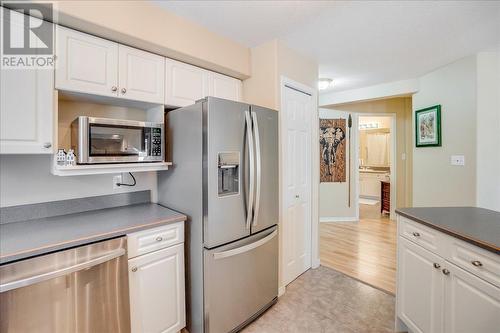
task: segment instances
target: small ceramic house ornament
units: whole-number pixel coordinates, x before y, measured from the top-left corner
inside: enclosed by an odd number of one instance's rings
[[[66,165],[69,166],[75,166],[76,164],[76,157],[73,149],[69,149],[69,150],[66,156]]]
[[[64,166],[66,163],[66,153],[64,149],[58,149],[58,151],[56,155],[56,162],[58,166]]]

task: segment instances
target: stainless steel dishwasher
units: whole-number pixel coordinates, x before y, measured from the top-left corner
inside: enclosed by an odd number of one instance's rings
[[[63,332],[86,332],[115,333],[130,332],[130,320],[126,247],[126,238],[122,237],[20,261],[0,266],[0,332],[48,332],[52,333]]]

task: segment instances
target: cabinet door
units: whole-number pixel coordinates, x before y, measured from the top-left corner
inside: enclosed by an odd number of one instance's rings
[[[118,44],[110,41],[79,32],[59,26],[56,27],[56,53],[57,57],[56,62],[56,89],[107,96],[118,96]]]
[[[445,303],[445,332],[450,333],[483,333],[498,332],[500,327],[500,288],[497,287],[462,269],[448,262],[445,267],[451,272],[446,278]]]
[[[172,106],[177,106],[181,107],[193,104],[198,100],[207,96],[209,91],[208,88],[208,71],[197,67],[180,62],[171,59],[167,59],[165,77],[166,81],[165,104]]]
[[[226,99],[236,101],[241,101],[241,93],[242,83],[240,80],[227,76],[216,73],[210,73],[210,88],[209,95],[212,96]]]
[[[184,254],[183,243],[175,246],[140,256],[129,260],[129,273],[131,320],[132,332],[137,333],[145,332],[150,333],[167,333],[180,331],[185,325],[184,261]]]
[[[164,89],[165,58],[161,56],[119,44],[119,95],[124,98],[160,104],[164,103]]]
[[[412,332],[426,333],[437,332],[442,332],[443,318],[444,276],[441,271],[443,267],[443,259],[419,246],[401,237],[398,237],[398,266],[397,305],[399,318],[402,319]]]
[[[0,74],[0,154],[53,154],[53,127],[54,99],[53,95],[54,79],[53,69],[7,69],[2,66]],[[23,36],[24,27],[21,19],[17,20],[16,17],[23,15],[11,10],[11,16],[13,20],[12,29],[18,29],[19,33],[14,32],[12,36]],[[34,43],[40,43],[38,39]],[[31,18],[35,21],[39,19]]]

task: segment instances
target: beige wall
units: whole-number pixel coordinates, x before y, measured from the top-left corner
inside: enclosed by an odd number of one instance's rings
[[[413,172],[413,206],[476,206],[476,75],[476,56],[470,56],[438,69],[420,78],[420,89],[413,97],[413,109],[417,110],[439,104],[441,105],[442,141],[442,147],[413,148],[413,157],[414,161]],[[465,155],[465,166],[451,166],[450,161],[451,155]]]
[[[316,90],[318,75],[318,64],[313,60],[305,56],[300,54],[286,46],[284,42],[277,40],[272,40],[250,50],[251,56],[251,77],[243,82],[243,100],[248,103],[256,104],[278,110],[280,109],[280,85],[281,75]]]
[[[153,52],[241,79],[249,77],[250,73],[250,52],[247,47],[225,37],[216,34],[193,22],[169,12],[149,1],[125,1],[66,0],[54,2],[58,22],[63,25],[105,38]]]
[[[340,105],[336,105],[334,109],[359,113],[395,113],[396,115],[396,202],[396,208],[408,206],[412,206],[412,149],[413,145],[412,116],[412,101],[411,97],[400,97],[394,98],[354,103]]]
[[[477,206],[485,208],[500,211],[500,172],[498,172],[500,164],[500,51],[495,52],[482,52],[477,55],[477,172]]]

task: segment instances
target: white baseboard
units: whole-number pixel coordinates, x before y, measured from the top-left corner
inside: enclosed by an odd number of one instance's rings
[[[313,258],[312,265],[312,269],[315,269],[320,267],[320,259],[318,258],[314,259]]]
[[[355,222],[359,220],[357,217],[320,217],[320,221],[321,223],[328,222]]]

